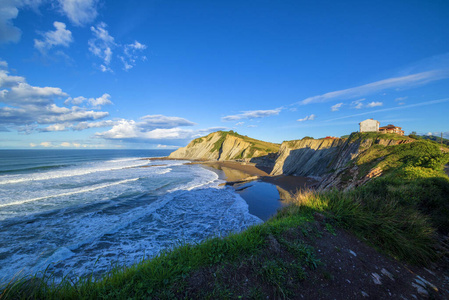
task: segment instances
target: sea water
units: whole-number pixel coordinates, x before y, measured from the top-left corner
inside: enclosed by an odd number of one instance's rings
[[[52,275],[57,280],[64,276],[81,277],[89,275],[100,276],[115,266],[127,266],[183,243],[197,243],[210,237],[224,236],[232,232],[237,232],[262,221],[248,212],[248,204],[231,188],[218,185],[222,182],[216,173],[197,165],[185,165],[186,161],[149,160],[144,158],[166,156],[170,151],[148,150],[0,150],[0,285],[17,276],[22,276],[47,273]]]

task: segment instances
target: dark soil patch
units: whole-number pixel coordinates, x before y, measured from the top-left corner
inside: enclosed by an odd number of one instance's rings
[[[449,275],[447,266],[435,265],[428,268],[421,268],[401,263],[378,252],[346,231],[332,226],[321,215],[317,214],[317,221],[308,223],[301,227],[289,229],[277,234],[269,235],[266,241],[266,246],[259,252],[240,258],[236,261],[219,263],[213,266],[194,271],[185,281],[185,285],[181,293],[177,293],[177,298],[244,299],[398,299],[449,299]]]

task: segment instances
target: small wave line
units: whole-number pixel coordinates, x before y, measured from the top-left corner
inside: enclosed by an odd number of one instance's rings
[[[141,163],[126,167],[122,166],[114,168],[113,167],[93,169],[79,169],[78,172],[71,173],[57,172],[51,176],[45,177],[47,176],[31,176],[23,178],[1,180],[0,185],[7,184],[14,184],[24,182],[34,181],[49,180],[63,178],[79,176],[100,172],[104,172],[120,170],[135,167],[139,167],[144,165],[147,163]]]
[[[96,190],[105,188],[116,185],[123,184],[129,182],[136,181],[140,178],[132,178],[134,179],[129,179],[116,182],[110,184],[106,184],[90,188],[77,191],[64,193],[60,194],[52,195],[41,197],[25,200],[7,203],[5,204],[0,204],[0,208],[3,207],[18,205],[26,203],[33,202],[45,199],[57,197],[67,196],[82,193],[88,192]]]

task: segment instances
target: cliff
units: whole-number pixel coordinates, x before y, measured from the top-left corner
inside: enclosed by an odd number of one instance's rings
[[[320,181],[317,189],[324,190],[333,188],[344,189],[349,189],[362,184],[366,182],[370,179],[382,175],[382,168],[375,166],[383,159],[382,155],[387,153],[384,148],[414,141],[415,140],[397,135],[389,135],[374,133],[353,133],[349,138],[325,139],[307,139],[283,142],[280,147],[279,154],[272,171],[270,175],[290,175],[319,177]]]
[[[182,159],[213,160],[221,161],[228,160],[246,160],[255,159],[263,157],[267,157],[270,153],[276,153],[279,149],[279,145],[277,144],[265,142],[240,135],[232,131],[219,131],[210,134],[204,137],[198,138],[192,141],[185,147],[180,148],[169,155],[169,158]]]
[[[185,147],[179,149],[170,154],[169,158],[180,159],[213,160],[221,161],[230,160],[244,161],[254,163],[258,166],[272,167],[271,175],[290,175],[314,177],[319,180],[317,188],[322,191],[334,188],[345,190],[364,184],[372,178],[380,176],[390,167],[382,162],[386,156],[390,155],[395,145],[413,142],[415,139],[394,134],[366,133],[353,133],[347,138],[316,139],[306,138],[301,140],[285,141],[281,145],[265,142],[240,135],[232,131],[227,132],[218,131],[192,141]]]
[[[330,164],[336,157],[341,147],[345,142],[345,139],[304,139],[300,140],[283,142],[280,147],[279,154],[272,171],[270,175],[287,175],[310,176],[321,176],[327,171]]]

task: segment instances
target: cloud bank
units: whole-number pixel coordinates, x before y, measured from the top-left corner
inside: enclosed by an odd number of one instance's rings
[[[40,132],[61,131],[66,130],[78,122],[92,121],[104,118],[110,114],[104,111],[90,110],[85,107],[76,106],[68,107],[62,107],[57,105],[55,101],[59,99],[67,98],[69,95],[57,87],[43,87],[33,86],[27,83],[24,77],[18,76],[10,76],[8,70],[0,70],[0,103],[5,104],[0,109],[0,125],[4,127],[13,127],[17,130],[22,132],[29,133],[35,130]],[[111,104],[108,93],[102,96],[92,100],[94,109],[98,109],[100,105]],[[7,67],[7,63],[2,61],[1,65]],[[40,125],[50,125],[46,127],[40,127]],[[79,97],[75,99],[86,99],[83,97]]]

